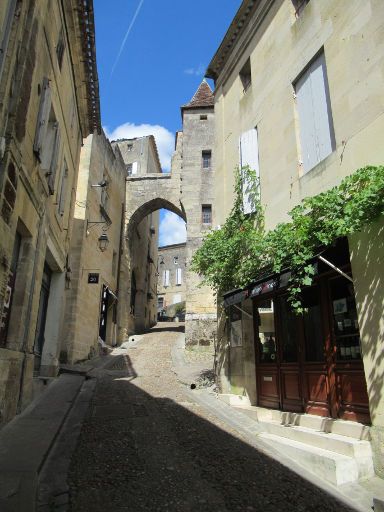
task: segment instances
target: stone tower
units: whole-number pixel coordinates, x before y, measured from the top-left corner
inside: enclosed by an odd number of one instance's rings
[[[214,156],[213,152],[214,142],[214,96],[207,82],[203,80],[190,102],[181,107],[183,130],[177,135],[182,144],[178,144],[181,158],[174,158],[175,162],[179,160],[181,167],[181,202],[186,215],[187,223],[186,266],[186,344],[208,344],[213,338],[213,334],[216,330],[216,308],[212,290],[207,287],[199,287],[201,281],[199,276],[189,270],[190,262],[193,254],[200,245],[205,234],[215,227],[214,194]]]

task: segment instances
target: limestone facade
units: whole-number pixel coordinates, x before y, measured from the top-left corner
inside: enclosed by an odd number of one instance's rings
[[[113,148],[103,133],[89,135],[84,141],[81,153],[75,203],[73,229],[71,240],[69,258],[72,271],[70,287],[66,290],[66,307],[64,327],[64,338],[61,350],[61,362],[66,363],[74,363],[88,358],[97,353],[103,342],[113,346],[117,344],[119,287],[119,277],[122,260],[124,225],[126,169],[118,147]],[[100,237],[106,235],[109,243],[104,250]]]
[[[265,210],[266,228],[271,229],[278,223],[288,220],[288,212],[303,199],[331,188],[359,168],[369,164],[382,165],[384,158],[384,147],[381,141],[384,130],[384,74],[378,70],[384,66],[383,38],[384,4],[373,0],[362,2],[357,0],[334,2],[330,0],[303,2],[297,12],[292,0],[244,0],[208,68],[207,76],[215,80],[215,223],[223,223],[233,204],[234,169],[239,163],[239,152],[244,135],[252,133],[256,154],[254,168],[259,171],[261,198]],[[384,361],[381,355],[384,349],[383,311],[383,224],[380,220],[362,233],[353,235],[348,241],[360,336],[362,358],[366,391],[361,387],[358,392],[354,392],[357,363],[350,363],[350,369],[336,377],[341,395],[341,406],[346,411],[353,400],[369,403],[371,430],[376,456],[376,471],[384,476],[384,395],[383,391]],[[274,379],[266,375],[264,381],[256,373],[255,341],[245,340],[242,346],[230,342],[230,317],[221,312],[222,322],[219,331],[220,347],[218,361],[218,372],[223,390],[247,396],[251,403],[259,403],[257,391]],[[323,117],[313,135],[323,145],[312,153],[309,137],[314,119],[318,120]],[[316,91],[314,111],[309,113],[304,93],[312,94],[308,84]],[[255,336],[253,326],[245,325],[247,316],[242,314],[242,329]],[[238,305],[248,311],[249,298]],[[261,314],[271,315],[271,304]]]
[[[137,202],[145,198],[145,202],[149,200],[148,196],[141,191],[134,201],[132,200],[138,190],[132,191],[132,183],[146,183],[148,178],[152,176],[160,177],[162,173],[154,136],[144,136],[144,137],[114,141],[111,146],[119,148],[125,165],[127,182],[126,187],[125,240],[124,267],[122,271],[122,291],[125,295],[121,297],[121,326],[119,332],[119,340],[125,339],[127,335],[143,332],[157,323],[157,257],[159,218],[159,212],[154,209],[146,210],[143,215],[137,216],[134,221],[130,222],[132,209],[137,213]]]
[[[68,261],[78,168],[82,138],[100,128],[98,88],[94,41],[92,0],[77,3],[67,0],[62,2],[5,0],[0,3],[0,38],[2,51],[0,57],[0,187],[0,238],[1,242],[0,289],[0,421],[4,423],[31,400],[33,376],[53,376],[57,374],[61,344],[65,291],[71,278]]]
[[[186,296],[186,281],[185,277],[186,261],[186,243],[180,243],[158,247],[158,286],[157,284],[158,311],[177,303],[185,302]]]

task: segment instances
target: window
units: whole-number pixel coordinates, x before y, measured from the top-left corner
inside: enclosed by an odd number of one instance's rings
[[[294,85],[296,94],[297,107],[299,116],[299,120],[301,151],[301,157],[304,173],[310,170],[332,152],[335,147],[335,143],[331,110],[324,53],[321,53],[308,67]]]
[[[200,115],[200,120],[204,120],[203,121],[207,120],[207,115]]]
[[[205,150],[203,151],[202,152],[202,165],[203,169],[210,169],[211,167],[211,150]]]
[[[176,285],[181,285],[182,283],[182,270],[181,268],[177,268],[176,271]]]
[[[60,191],[58,202],[58,212],[60,216],[63,216],[65,212],[66,200],[67,188],[68,174],[68,170],[66,162],[64,160],[63,170],[61,178],[61,182]]]
[[[127,176],[131,176],[132,174],[132,163],[128,164],[126,166],[127,173]]]
[[[248,166],[253,170],[256,171],[257,177],[259,177],[259,161],[258,138],[257,128],[256,127],[243,133],[240,138],[239,145],[240,167],[241,168]],[[255,195],[259,194],[261,190],[252,190],[250,181],[243,178],[243,209],[245,214],[247,214],[255,212]]]
[[[168,270],[164,270],[163,277],[163,284],[165,287],[169,286],[170,276],[170,271]]]
[[[127,151],[129,152],[133,150],[133,144],[129,143],[127,145]]]
[[[211,205],[202,205],[202,223],[205,224],[211,224],[212,222],[212,209]]]
[[[178,263],[178,256],[174,256],[173,258],[173,262],[176,266]]]
[[[158,309],[163,309],[164,305],[164,297],[158,296],[158,297],[157,301],[158,299],[157,305]]]
[[[60,32],[59,38],[58,41],[56,48],[56,53],[59,66],[60,70],[61,70],[63,58],[63,56],[65,48],[65,44],[63,28],[62,28]]]
[[[243,92],[247,91],[251,84],[251,69],[250,58],[248,58],[246,62],[242,68],[239,75],[243,86]]]
[[[4,4],[0,10],[0,13],[4,15],[1,21],[0,19],[0,76],[1,78],[2,69],[4,60],[6,53],[15,13],[16,4],[16,0],[9,0],[6,8],[7,3]]]
[[[309,0],[292,0],[292,3],[294,7],[295,11],[295,16],[298,17],[299,17],[305,7],[309,2]]]
[[[48,186],[50,194],[54,194],[55,178],[58,165],[58,159],[60,144],[60,131],[54,110],[51,104],[51,92],[48,79],[44,78],[42,87],[38,117],[33,148],[36,155],[40,162],[42,171],[45,171],[45,176],[48,182]]]

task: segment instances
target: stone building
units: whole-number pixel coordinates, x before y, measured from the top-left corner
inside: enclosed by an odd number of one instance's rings
[[[126,172],[118,146],[113,147],[103,133],[88,136],[84,141],[81,153],[75,204],[73,229],[70,246],[69,258],[71,269],[71,285],[66,291],[66,307],[64,327],[64,338],[61,350],[61,361],[71,363],[85,359],[97,353],[99,345],[103,342],[113,346],[117,344],[119,287],[119,277],[122,259],[124,226]]]
[[[122,285],[124,289],[125,296],[122,300],[121,318],[122,328],[126,335],[142,332],[156,324],[157,318],[157,280],[156,271],[159,219],[159,211],[151,211],[135,225],[134,229],[128,231],[128,226],[126,221],[126,242],[129,248],[124,259],[126,271],[122,270]],[[126,202],[128,208],[131,201],[130,192],[131,181],[128,179],[146,180],[149,176],[158,175],[162,173],[155,140],[153,136],[146,136],[137,138],[120,140],[111,142],[113,147],[118,147],[120,151],[125,164],[127,181]],[[124,339],[124,335],[119,335],[119,339]],[[141,192],[143,198],[145,201],[145,194]]]
[[[158,270],[157,301],[158,312],[172,305],[176,304],[185,303],[186,295],[186,282],[185,278],[186,258],[185,251],[186,243],[180,243],[158,247],[158,262],[157,266]]]
[[[208,68],[207,76],[215,80],[215,224],[223,223],[233,204],[234,167],[248,164],[259,173],[261,199],[265,212],[266,229],[271,229],[288,219],[288,212],[304,198],[329,189],[356,170],[369,164],[383,165],[384,147],[381,140],[384,132],[384,74],[377,71],[384,65],[383,39],[384,3],[375,1],[346,1],[244,0]],[[307,289],[308,311],[304,319],[292,320],[284,293],[284,276],[267,276],[243,290],[225,295],[225,304],[233,306],[221,324],[218,369],[222,392],[242,397],[243,402],[290,412],[303,412],[338,419],[358,421],[371,425],[370,434],[376,458],[376,471],[383,476],[384,416],[383,378],[384,374],[384,336],[382,319],[384,262],[382,241],[383,222],[379,221],[327,250],[325,256],[353,275],[353,283],[320,263],[315,285]],[[271,291],[272,284],[278,277],[281,289]],[[348,347],[342,340],[342,328],[348,335]]]
[[[6,422],[32,399],[33,376],[53,377],[57,374],[61,341],[65,291],[70,282],[71,274],[68,260],[79,158],[83,137],[100,129],[98,84],[94,41],[93,6],[91,0],[75,4],[68,0],[62,2],[5,0],[1,2],[0,13],[0,238],[0,422]]]
[[[181,168],[181,199],[187,220],[186,264],[186,325],[185,330],[186,344],[208,344],[212,342],[214,333],[216,329],[216,307],[212,290],[206,286],[201,287],[201,280],[199,276],[190,270],[190,263],[193,253],[201,245],[204,235],[217,224],[216,213],[214,206],[214,186],[216,159],[214,152],[214,99],[211,89],[204,79],[190,101],[181,107],[182,119],[182,131],[177,134],[176,152],[180,152],[175,160]]]

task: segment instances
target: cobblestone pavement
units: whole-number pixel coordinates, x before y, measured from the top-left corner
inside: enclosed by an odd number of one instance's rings
[[[94,512],[151,511],[209,512],[262,511],[333,511],[342,512],[351,509],[245,442],[239,433],[195,402],[186,386],[180,383],[172,369],[171,349],[180,333],[160,329],[144,336],[138,343],[114,358],[105,370],[99,371],[97,386],[73,456],[69,476],[71,512],[90,511]]]

